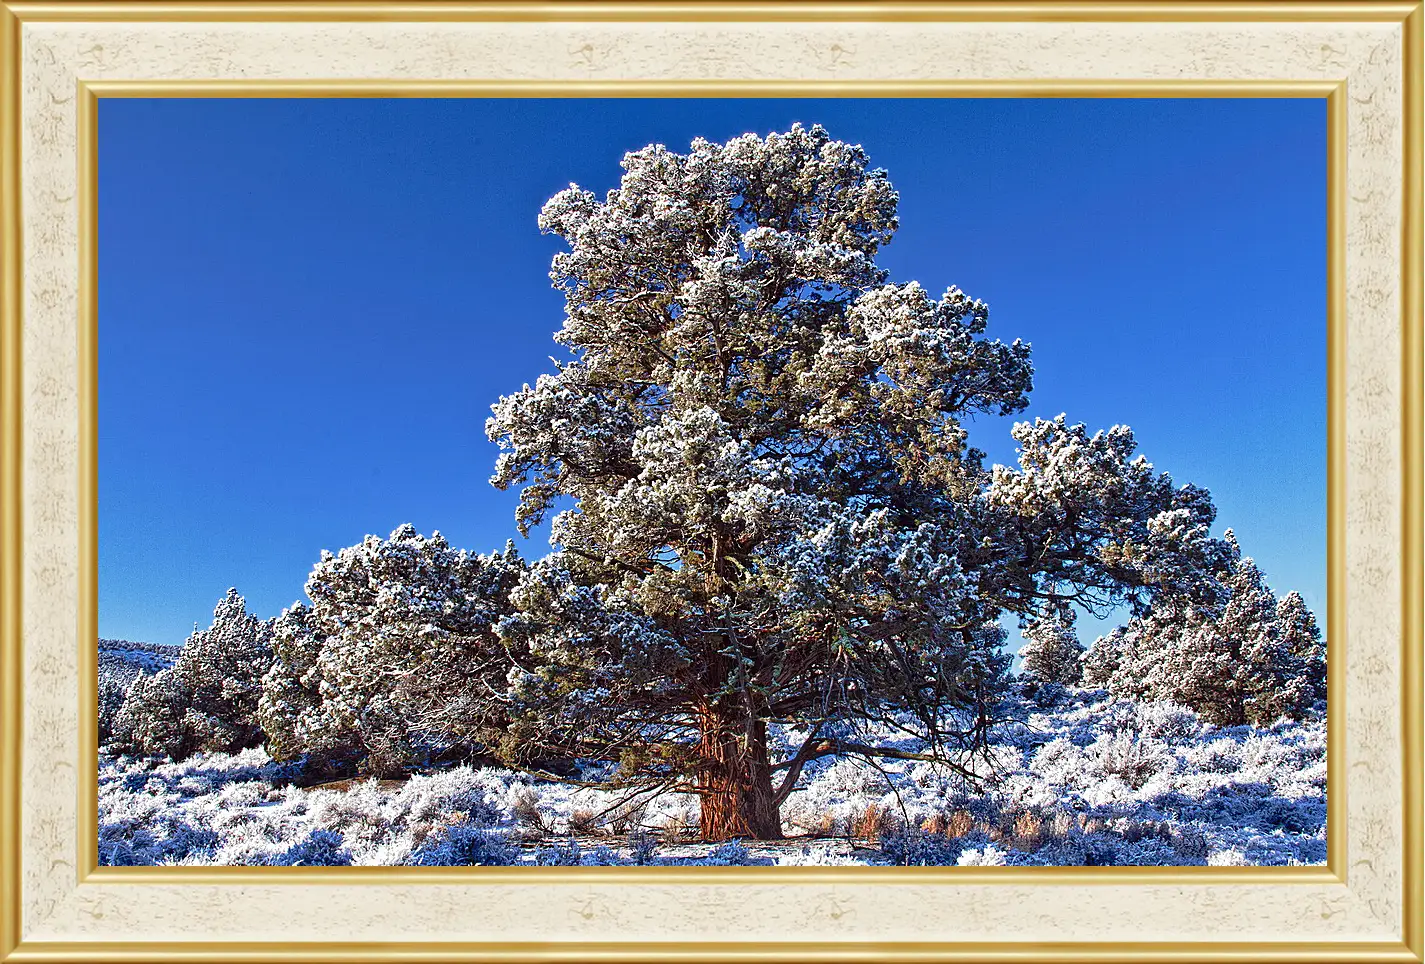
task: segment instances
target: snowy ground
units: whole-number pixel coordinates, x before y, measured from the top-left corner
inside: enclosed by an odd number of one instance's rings
[[[685,864],[796,864],[1253,865],[1317,864],[1325,862],[1326,737],[1324,721],[1215,730],[1181,707],[1113,702],[1100,691],[1065,691],[1049,706],[1021,699],[996,734],[991,760],[980,764],[989,785],[976,792],[960,778],[924,763],[870,765],[850,759],[818,761],[782,808],[787,843],[708,845],[690,839],[697,822],[697,800],[680,794],[622,804],[618,794],[542,782],[507,770],[458,768],[397,782],[368,780],[302,788],[299,766],[275,763],[261,750],[160,763],[101,755],[99,762],[99,858],[105,864]],[[798,741],[795,733],[781,735],[784,747]]]

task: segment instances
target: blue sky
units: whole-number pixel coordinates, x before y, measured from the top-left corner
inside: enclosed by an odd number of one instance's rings
[[[1298,588],[1320,616],[1325,604],[1325,109],[1323,100],[171,100],[101,99],[99,110],[99,635],[178,644],[231,585],[264,617],[295,601],[317,556],[409,522],[473,550],[491,551],[513,535],[514,496],[487,485],[496,452],[482,432],[491,402],[549,369],[562,302],[546,275],[559,240],[539,235],[535,218],[545,199],[572,181],[600,193],[616,184],[622,153],[656,141],[681,150],[697,135],[715,139],[815,122],[864,147],[901,192],[901,230],[879,259],[896,281],[918,280],[935,294],[954,284],[989,303],[992,334],[1033,342],[1037,376],[1028,417],[1064,413],[1095,428],[1126,422],[1155,466],[1213,491],[1221,528],[1231,526],[1279,593]],[[1014,459],[1008,420],[983,419],[972,426],[972,441],[1001,463]],[[544,531],[520,545],[527,557],[547,552]]]

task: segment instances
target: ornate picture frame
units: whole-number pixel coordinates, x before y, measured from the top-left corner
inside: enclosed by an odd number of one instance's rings
[[[1419,2],[903,3],[719,2],[26,2],[2,2],[3,270],[3,500],[0,504],[0,694],[0,958],[6,961],[447,960],[924,960],[928,959],[1422,961],[1422,852],[1422,313],[1422,7]],[[96,120],[101,97],[923,96],[928,97],[1322,97],[1328,109],[1328,644],[1330,653],[1328,859],[1326,867],[882,868],[121,868],[97,866],[94,787],[97,510]]]

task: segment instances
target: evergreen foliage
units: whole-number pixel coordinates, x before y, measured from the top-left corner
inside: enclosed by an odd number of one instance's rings
[[[340,771],[356,764],[365,772],[390,775],[424,767],[441,756],[467,756],[499,738],[503,722],[498,699],[508,673],[507,657],[492,628],[508,611],[508,595],[527,568],[511,544],[504,552],[486,556],[453,549],[438,532],[426,538],[405,524],[383,539],[373,536],[338,553],[325,552],[305,585],[310,604],[295,604],[276,620],[273,637],[275,659],[264,679],[261,717],[274,757],[285,760],[305,753],[311,762]]]
[[[1095,685],[1106,685],[1113,694],[1141,700],[1166,700],[1190,707],[1216,725],[1269,724],[1282,717],[1301,719],[1325,698],[1326,652],[1318,626],[1298,593],[1292,593],[1278,600],[1267,585],[1263,574],[1250,557],[1243,556],[1229,529],[1230,564],[1221,574],[1220,598],[1207,604],[1166,602],[1097,641],[1086,659],[1086,678]]]
[[[1086,649],[1079,641],[1071,626],[1057,619],[1045,619],[1032,621],[1022,633],[1026,641],[1019,651],[1022,661],[1022,675],[1030,679],[1074,687],[1080,683],[1083,671],[1082,662]]]
[[[256,716],[262,676],[271,662],[272,624],[246,612],[245,600],[232,588],[214,609],[211,627],[193,633],[187,640],[173,665],[135,680],[112,717],[110,742],[116,749],[145,754],[160,754],[179,760],[197,751],[232,752],[261,744],[263,735]]]

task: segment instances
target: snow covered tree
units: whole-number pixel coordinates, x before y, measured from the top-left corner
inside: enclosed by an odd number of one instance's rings
[[[323,692],[323,678],[319,663],[324,641],[313,626],[311,606],[295,602],[275,619],[273,630],[273,663],[262,681],[262,695],[259,705],[259,719],[266,735],[268,752],[277,760],[286,760],[305,755],[310,772],[318,774],[335,775],[353,769],[363,753],[360,736],[352,727],[342,725],[328,713]]]
[[[1230,564],[1220,573],[1220,598],[1214,603],[1167,601],[1096,643],[1086,662],[1096,667],[1087,674],[1119,695],[1146,700],[1168,700],[1193,708],[1205,719],[1217,725],[1268,724],[1284,716],[1300,718],[1311,709],[1325,680],[1325,653],[1314,620],[1298,594],[1293,593],[1278,602],[1252,558],[1244,556],[1229,529]]]
[[[113,735],[113,724],[118,712],[122,707],[127,693],[127,686],[115,680],[100,678],[98,690],[98,739],[100,746],[109,743]]]
[[[263,734],[256,716],[263,675],[270,665],[272,624],[246,612],[245,600],[232,588],[215,608],[211,627],[191,634],[173,665],[134,681],[113,719],[111,745],[123,751],[166,755],[178,760],[199,751],[230,752],[262,743]]]
[[[1071,626],[1058,619],[1033,620],[1023,631],[1025,642],[1020,651],[1022,662],[1022,675],[1030,679],[1067,686],[1077,686],[1081,680],[1083,670],[1081,662],[1086,649],[1079,641]]]
[[[1313,613],[1309,609],[1300,593],[1292,591],[1278,601],[1276,613],[1277,630],[1284,645],[1296,663],[1303,667],[1303,674],[1309,693],[1304,698],[1314,703],[1326,701],[1327,695],[1327,656],[1325,643]]]
[[[1081,685],[1088,687],[1108,688],[1123,661],[1124,651],[1127,646],[1125,627],[1116,627],[1107,634],[1095,640],[1084,655],[1082,661]]]
[[[507,597],[526,568],[511,544],[503,553],[482,556],[451,548],[438,531],[428,538],[403,524],[385,540],[373,536],[336,554],[325,552],[305,585],[311,605],[297,604],[285,611],[274,626],[275,663],[265,679],[261,714],[272,754],[281,760],[302,754],[323,765],[359,764],[363,771],[386,774],[419,767],[444,754],[469,753],[498,737],[502,720],[496,695],[503,692],[508,669],[505,653],[491,627],[507,610]]]
[[[620,761],[619,780],[697,792],[705,838],[780,837],[779,808],[809,759],[834,754],[927,759],[952,767],[982,743],[1008,668],[996,619],[1005,611],[1032,617],[1200,591],[1198,574],[1213,571],[1224,549],[1207,534],[1214,512],[1207,493],[1154,473],[1123,426],[1092,435],[1061,418],[1018,425],[1019,466],[988,469],[967,440],[966,418],[1022,411],[1033,379],[1028,345],[987,338],[988,309],[953,287],[937,300],[916,283],[890,284],[874,257],[896,231],[898,194],[861,149],[799,125],[787,133],[695,142],[686,155],[656,145],[625,155],[621,184],[602,199],[573,185],[546,203],[539,224],[569,244],[554,260],[550,276],[567,301],[560,341],[570,355],[534,385],[499,400],[486,431],[503,449],[492,482],[522,490],[516,521],[525,532],[564,499],[551,531],[557,551],[531,567],[509,598],[515,610],[498,625],[512,661],[506,757],[553,751]],[[902,726],[924,740],[922,752],[865,741],[863,723]],[[807,736],[787,760],[769,755],[767,727],[795,723]]]

